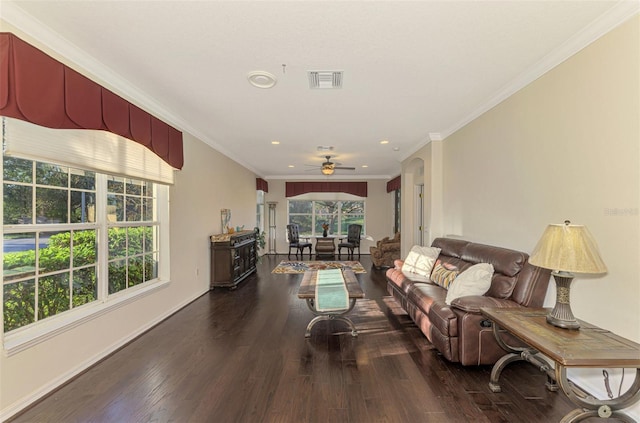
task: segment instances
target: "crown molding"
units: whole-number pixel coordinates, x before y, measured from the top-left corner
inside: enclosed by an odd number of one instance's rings
[[[135,86],[104,64],[75,45],[23,10],[12,1],[3,1],[2,8],[2,19],[49,49],[78,71],[84,70],[90,74],[90,78],[96,77],[96,82],[103,84],[112,91],[157,117],[204,142],[219,152],[254,173],[258,173],[256,169],[244,162],[242,158],[233,154],[217,142],[194,127],[187,121]]]
[[[548,72],[615,28],[640,13],[640,0],[624,0],[619,2],[609,10],[589,25],[571,37],[565,42],[551,52],[529,69],[517,77],[469,115],[456,123],[446,130],[441,132],[444,139],[463,127]]]
[[[315,175],[285,175],[275,174],[273,175],[266,175],[261,178],[266,180],[311,181],[356,181],[383,180],[388,180],[393,178],[389,175],[385,174],[369,175],[347,175],[343,174],[337,175],[336,174],[330,175],[323,175],[319,174]]]

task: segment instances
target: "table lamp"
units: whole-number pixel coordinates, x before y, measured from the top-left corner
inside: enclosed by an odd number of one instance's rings
[[[529,262],[534,265],[552,270],[556,285],[556,303],[553,309],[546,317],[547,322],[555,326],[566,329],[579,329],[580,325],[573,315],[570,305],[570,286],[575,273],[605,273],[607,269],[599,254],[595,241],[586,227],[582,225],[574,225],[568,220],[561,224],[551,224],[546,229],[531,255]]]

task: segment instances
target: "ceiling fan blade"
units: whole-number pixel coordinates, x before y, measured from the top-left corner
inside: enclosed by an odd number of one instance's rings
[[[353,167],[348,167],[338,166],[334,166],[334,169],[349,170],[354,170],[357,168]]]

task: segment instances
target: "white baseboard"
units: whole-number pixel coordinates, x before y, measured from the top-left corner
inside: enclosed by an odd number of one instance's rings
[[[44,385],[39,389],[13,403],[0,411],[0,422],[5,421],[18,413],[72,379],[92,366],[163,321],[189,304],[207,292],[207,290],[194,296],[175,306],[129,335],[117,341],[104,350],[92,357],[82,362],[64,374]]]

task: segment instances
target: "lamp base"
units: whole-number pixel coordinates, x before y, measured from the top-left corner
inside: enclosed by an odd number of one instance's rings
[[[580,325],[573,315],[570,305],[570,286],[574,277],[573,273],[553,271],[552,274],[556,283],[556,303],[552,311],[547,315],[546,320],[549,324],[565,329],[576,330],[580,328]]]

